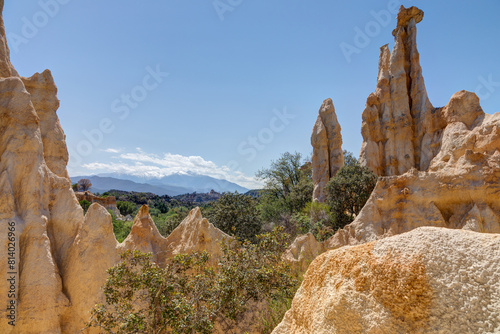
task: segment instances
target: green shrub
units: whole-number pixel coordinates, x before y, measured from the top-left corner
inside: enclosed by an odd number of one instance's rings
[[[361,210],[370,196],[377,182],[377,176],[368,168],[359,164],[355,158],[351,156],[348,164],[341,168],[335,176],[331,178],[326,187],[328,200],[327,201],[331,208],[333,221],[332,227],[335,229],[342,228],[347,224],[353,221],[355,217]]]
[[[277,223],[281,219],[283,215],[291,215],[301,211],[306,204],[311,200],[313,189],[311,165],[307,162],[302,164],[302,155],[297,152],[293,154],[286,152],[277,161],[272,161],[270,167],[258,171],[256,176],[265,182],[265,190],[259,198],[259,208],[262,220]]]
[[[261,223],[259,219],[259,213],[257,209],[257,201],[250,197],[243,194],[233,193],[224,193],[221,198],[220,198],[212,204],[212,209],[208,214],[207,219],[218,228],[230,235],[234,235],[243,240],[250,240],[255,241],[255,236],[261,232]]]
[[[84,211],[84,213],[86,213],[91,204],[90,202],[84,199],[84,200],[79,201],[79,203],[83,209]]]
[[[258,237],[258,241],[255,245],[248,242],[228,241],[222,244],[222,257],[212,266],[208,253],[180,254],[161,267],[151,261],[151,254],[144,254],[138,251],[123,253],[121,262],[108,270],[109,275],[103,290],[106,303],[95,306],[91,311],[91,317],[87,327],[95,327],[109,333],[165,333],[169,330],[174,333],[213,333],[215,323],[221,324],[226,332],[233,328],[236,321],[247,311],[251,301],[256,302],[283,300],[292,298],[298,286],[298,281],[294,276],[288,264],[280,258],[287,245],[285,241],[287,237],[279,228],[272,232]]]
[[[112,219],[113,225],[113,230],[115,237],[119,243],[123,242],[130,232],[133,224],[133,221],[127,221],[117,220],[113,215],[113,221]]]
[[[126,216],[130,214],[131,215],[136,209],[136,205],[133,204],[133,203],[125,201],[117,201],[117,207],[120,212],[121,215]]]
[[[278,298],[274,299],[268,300],[268,309],[265,315],[260,319],[261,329],[261,334],[270,334],[274,329],[282,320],[285,314],[291,307],[293,298]]]

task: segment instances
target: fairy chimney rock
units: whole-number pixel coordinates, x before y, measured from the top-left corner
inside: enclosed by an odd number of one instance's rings
[[[326,99],[323,103],[321,107],[311,135],[311,145],[313,146],[312,165],[312,175],[314,187],[313,196],[313,200],[323,202],[326,200],[326,196],[325,187],[328,182],[344,165],[344,158],[342,150],[342,143],[341,128],[338,122],[333,103],[331,99]]]
[[[432,159],[437,153],[441,132],[445,125],[438,110],[432,106],[427,94],[420,64],[416,41],[416,24],[422,20],[424,12],[415,7],[407,8],[401,6],[398,16],[398,24],[393,33],[395,40],[394,48],[391,53],[387,45],[382,46],[379,59],[379,72],[375,92],[369,95],[362,116],[362,131],[363,141],[360,157],[360,163],[367,166],[375,173],[380,176],[387,176],[400,175],[412,168],[426,171]]]

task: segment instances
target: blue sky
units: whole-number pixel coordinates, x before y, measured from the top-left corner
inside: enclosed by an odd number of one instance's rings
[[[65,133],[71,157],[68,168],[71,175],[111,172],[125,172],[137,175],[160,176],[176,172],[194,172],[230,180],[251,188],[255,186],[254,173],[287,151],[311,155],[310,135],[319,107],[324,99],[332,97],[342,129],[344,148],[358,155],[361,144],[361,115],[368,95],[375,89],[380,45],[393,45],[392,31],[396,22],[392,9],[399,4],[416,5],[425,11],[424,20],[418,24],[418,43],[423,74],[431,101],[436,107],[445,105],[453,93],[462,89],[477,92],[486,113],[500,112],[499,26],[496,22],[500,4],[497,0],[450,2],[425,0],[409,1],[257,0],[168,0],[160,1],[6,0],[4,18],[14,66],[23,77],[50,68],[55,79],[61,104],[58,114]],[[357,49],[352,53],[341,50],[351,46]]]

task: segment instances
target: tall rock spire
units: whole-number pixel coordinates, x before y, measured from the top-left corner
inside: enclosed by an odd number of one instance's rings
[[[363,143],[360,156],[360,162],[369,167],[378,175],[385,176],[402,174],[413,167],[422,170],[426,170],[431,160],[438,153],[436,148],[440,139],[441,131],[444,126],[440,121],[440,117],[435,117],[435,109],[430,102],[427,94],[420,64],[416,41],[416,24],[422,20],[424,14],[421,10],[415,7],[406,8],[401,6],[398,16],[397,28],[392,32],[396,41],[391,55],[387,44],[381,48],[379,63],[379,72],[376,91],[369,95],[363,115],[362,133],[363,137]]]
[[[325,186],[328,182],[344,164],[344,158],[342,150],[342,143],[341,128],[338,122],[333,103],[331,99],[326,99],[320,108],[318,117],[312,131],[311,139],[311,143],[313,147],[312,164],[312,175],[314,187],[313,194],[313,200],[323,202],[326,200]]]

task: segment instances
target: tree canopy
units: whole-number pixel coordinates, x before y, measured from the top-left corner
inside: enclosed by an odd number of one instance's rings
[[[239,237],[240,239],[255,240],[255,236],[261,232],[261,224],[257,207],[257,201],[249,196],[243,194],[233,193],[224,193],[221,198],[220,198],[212,204],[212,209],[207,214],[207,219],[217,227],[226,233]]]
[[[92,186],[92,184],[90,180],[88,179],[81,179],[77,182],[78,188],[81,191],[88,191]]]
[[[277,161],[272,161],[270,167],[258,171],[256,176],[265,182],[265,192],[262,197],[260,202],[263,215],[266,219],[274,219],[283,213],[290,214],[301,211],[307,203],[311,200],[313,190],[311,168],[310,163],[303,163],[301,154],[297,152],[293,153],[285,152]]]
[[[334,216],[334,223],[336,228],[341,228],[353,220],[354,218],[361,210],[370,196],[376,184],[378,178],[369,168],[360,165],[358,161],[348,151],[343,154],[348,157],[344,166],[338,172],[335,176],[331,178],[326,187],[328,199],[328,203]]]

